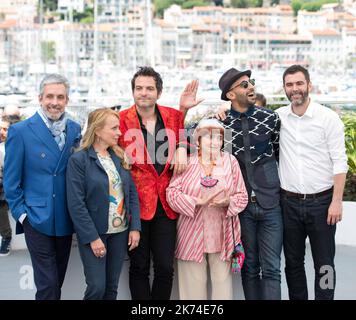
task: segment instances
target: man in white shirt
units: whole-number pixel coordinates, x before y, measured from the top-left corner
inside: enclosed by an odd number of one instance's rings
[[[334,262],[336,225],[342,218],[342,200],[347,170],[348,170],[344,139],[344,126],[338,115],[332,110],[312,101],[309,96],[312,86],[308,71],[300,65],[293,65],[285,70],[283,77],[284,90],[291,104],[276,110],[281,119],[279,169],[281,185],[281,201],[284,223],[284,251],[286,263],[285,269],[290,299],[308,300],[307,284],[304,266],[305,246],[306,237],[309,237],[313,257],[315,272],[315,299],[333,299],[336,280]]]

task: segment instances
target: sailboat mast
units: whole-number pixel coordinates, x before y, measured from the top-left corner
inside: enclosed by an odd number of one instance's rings
[[[94,0],[94,43],[93,62],[93,81],[94,91],[96,94],[97,90],[97,66],[98,46],[98,27],[97,23],[98,13],[97,0]]]
[[[154,67],[155,63],[154,56],[153,48],[154,48],[152,32],[152,24],[151,5],[151,0],[146,0],[145,8],[146,12],[146,24],[147,28],[145,33],[146,35],[146,48],[145,52],[149,53],[148,54],[148,61],[151,66]]]

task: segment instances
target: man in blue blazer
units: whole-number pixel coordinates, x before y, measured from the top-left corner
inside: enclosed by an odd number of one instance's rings
[[[5,195],[13,216],[17,222],[16,233],[25,233],[25,238],[31,257],[34,273],[34,279],[37,289],[36,300],[60,299],[61,291],[69,258],[71,246],[73,229],[66,205],[66,169],[69,156],[78,145],[81,137],[81,129],[79,124],[68,119],[65,109],[68,103],[69,84],[67,79],[57,74],[50,74],[45,76],[40,85],[39,102],[41,106],[37,112],[31,118],[11,126],[6,143],[6,151],[4,169],[4,187]]]

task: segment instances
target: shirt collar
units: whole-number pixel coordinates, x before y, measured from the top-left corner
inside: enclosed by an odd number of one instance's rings
[[[310,98],[309,104],[306,111],[302,117],[306,116],[310,118],[314,117],[313,116],[314,111],[315,107],[315,103]],[[300,117],[293,112],[291,104],[288,107],[288,111],[287,115],[291,115],[300,118]]]
[[[230,113],[233,117],[240,118],[242,114],[246,115],[246,117],[250,117],[254,112],[255,111],[255,107],[254,106],[250,106],[245,113],[242,113],[237,111],[232,108],[230,109]]]
[[[42,112],[41,106],[37,111],[37,112],[47,127],[50,128],[50,124],[48,120],[48,119],[45,118]]]
[[[157,121],[156,126],[157,128],[157,124],[163,123],[163,121],[159,111],[157,107],[157,105],[155,105],[155,113],[157,117]],[[141,128],[145,128],[144,123],[143,125],[142,119],[140,115],[137,111],[137,110],[136,108],[136,113],[138,117],[140,124]]]

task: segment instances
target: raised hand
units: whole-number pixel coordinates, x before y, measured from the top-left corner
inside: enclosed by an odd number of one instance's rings
[[[199,85],[199,81],[197,80],[192,80],[191,82],[187,84],[184,90],[181,95],[179,104],[181,112],[185,113],[190,109],[201,103],[204,99],[197,99],[196,94],[197,96],[197,92]]]

